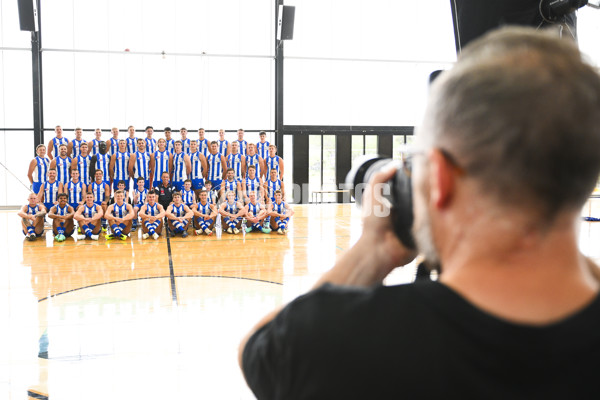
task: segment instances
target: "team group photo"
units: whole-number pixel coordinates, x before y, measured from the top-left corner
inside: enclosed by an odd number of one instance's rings
[[[203,128],[198,129],[196,138],[188,137],[187,128],[181,128],[175,133],[167,126],[163,131],[165,137],[155,138],[153,126],[146,126],[144,137],[138,137],[133,126],[127,127],[127,137],[121,137],[119,128],[111,128],[111,137],[105,140],[101,129],[95,129],[94,138],[85,139],[82,128],[76,128],[72,139],[67,138],[61,126],[55,126],[55,136],[46,145],[41,144],[36,147],[37,156],[31,161],[27,175],[32,191],[19,213],[25,238],[32,242],[43,235],[45,227],[51,227],[54,240],[60,242],[72,237],[77,240],[98,240],[102,236],[107,240],[117,239],[125,240],[140,229],[142,239],[157,239],[167,231],[173,236],[212,235],[216,232],[229,234],[270,233],[285,235],[294,212],[291,206],[285,202],[285,186],[283,182],[284,161],[277,153],[277,146],[266,141],[266,132],[259,132],[260,141],[254,143],[244,140],[244,129],[238,129],[235,139],[227,140],[224,129],[218,130],[218,139],[209,141]]]

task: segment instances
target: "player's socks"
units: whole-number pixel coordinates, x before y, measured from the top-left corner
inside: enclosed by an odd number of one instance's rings
[[[113,236],[120,236],[121,232],[119,226],[116,224],[112,224],[111,227],[112,232]]]
[[[29,235],[35,235],[35,230],[33,226],[27,226],[27,230]]]
[[[64,235],[65,231],[64,223],[60,223],[60,224],[57,228],[58,235]]]

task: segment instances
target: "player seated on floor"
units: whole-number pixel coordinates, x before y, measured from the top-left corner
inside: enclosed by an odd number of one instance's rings
[[[157,202],[157,195],[155,190],[150,190],[146,198],[147,202],[140,209],[139,213],[142,223],[142,230],[143,232],[142,239],[146,239],[152,236],[156,241],[162,231],[163,223],[163,219],[166,213],[162,205]]]
[[[275,190],[275,201],[268,204],[269,209],[268,213],[271,218],[271,225],[272,229],[276,230],[278,234],[283,234],[287,233],[287,226],[291,217],[293,216],[294,212],[292,208],[287,204],[283,200],[283,196],[281,190]]]
[[[201,190],[199,195],[200,199],[199,202],[192,206],[192,210],[194,215],[194,226],[196,235],[200,235],[203,231],[206,235],[212,235],[214,226],[218,212],[214,203],[209,203],[209,192],[206,190]]]
[[[102,207],[94,202],[94,194],[88,192],[86,195],[84,204],[80,206],[75,214],[74,219],[78,222],[81,229],[84,234],[76,235],[77,240],[83,240],[87,238],[94,240],[99,240],[99,233],[101,229],[101,220],[104,214]]]
[[[173,235],[180,233],[184,238],[188,236],[187,230],[189,223],[193,217],[193,212],[188,206],[183,203],[181,193],[175,192],[173,195],[173,202],[167,209],[166,214],[169,228]]]
[[[262,226],[266,217],[267,217],[267,212],[263,205],[257,201],[258,196],[256,190],[252,190],[246,193],[249,199],[248,204],[244,207],[243,214],[247,221],[246,233],[250,233],[254,230],[263,232],[264,233],[270,233],[271,229],[267,227]]]
[[[46,214],[46,209],[43,204],[38,201],[38,196],[34,193],[30,193],[28,197],[28,204],[24,205],[18,213],[18,215],[21,219],[22,230],[27,240],[31,241],[35,241],[37,237],[41,237],[44,231],[44,217]]]
[[[125,202],[125,194],[124,190],[119,189],[115,192],[114,199],[116,201],[107,208],[106,217],[105,217],[111,230],[111,234],[106,234],[105,238],[109,240],[116,237],[122,240],[126,240],[131,230],[133,220],[135,216],[135,212],[131,204]]]
[[[135,215],[133,221],[132,227],[132,231],[136,231],[138,224],[139,212],[141,208],[145,203],[148,192],[148,189],[145,187],[146,181],[143,177],[137,177],[137,186],[133,190],[133,204]]]
[[[239,202],[236,201],[236,194],[232,191],[228,191],[226,194],[226,199],[221,205],[218,212],[222,215],[223,227],[226,232],[232,234],[239,234],[239,228],[241,227],[242,217],[244,210],[243,205]]]
[[[52,226],[54,238],[57,242],[61,242],[72,236],[74,229],[74,220],[75,210],[68,202],[68,195],[65,193],[60,193],[57,198],[59,202],[51,208],[48,213],[48,217],[54,221]]]

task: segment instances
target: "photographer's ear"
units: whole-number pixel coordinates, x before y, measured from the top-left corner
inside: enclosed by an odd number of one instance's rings
[[[458,177],[456,173],[456,167],[444,154],[440,149],[433,149],[428,155],[429,164],[428,168],[430,192],[430,199],[433,205],[439,209],[444,209],[451,203],[456,186],[456,181]]]

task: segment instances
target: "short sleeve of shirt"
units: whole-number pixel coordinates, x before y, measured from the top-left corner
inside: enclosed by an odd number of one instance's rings
[[[242,358],[242,367],[246,380],[258,399],[289,399],[296,398],[300,392],[310,391],[310,376],[319,375],[327,375],[326,364],[315,365],[312,361],[318,358],[325,350],[322,343],[331,343],[331,338],[325,338],[329,335],[338,336],[341,334],[331,327],[335,324],[335,318],[328,318],[332,315],[342,315],[356,304],[352,299],[358,297],[356,293],[364,293],[368,296],[368,290],[341,288],[328,284],[320,288],[296,299],[284,308],[275,318],[252,335],[245,347]]]

